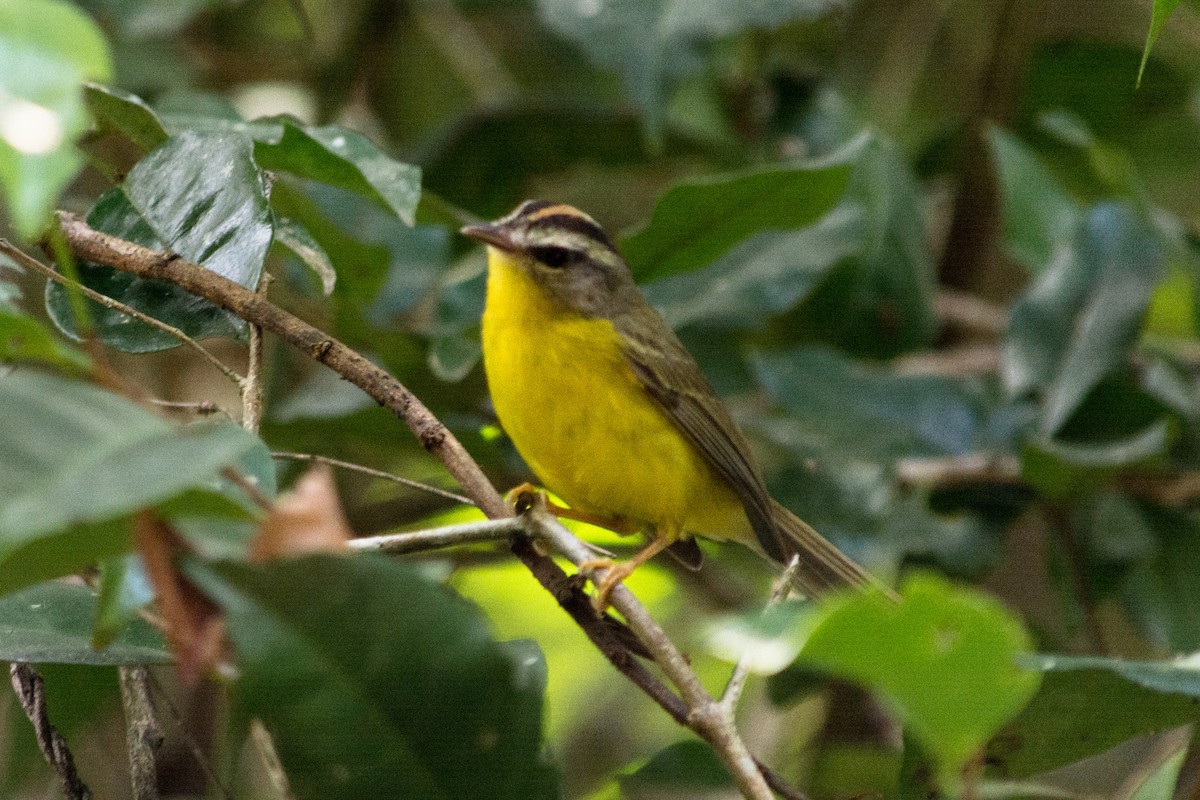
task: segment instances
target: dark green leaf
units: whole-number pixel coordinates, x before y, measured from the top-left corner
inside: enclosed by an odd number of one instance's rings
[[[1014,136],[997,128],[990,128],[989,137],[1001,184],[1004,216],[1003,229],[1004,241],[1009,254],[1035,274],[1040,274],[1049,266],[1059,249],[1068,245],[1077,230],[1082,211],[1048,169]]]
[[[854,166],[842,203],[860,214],[864,224],[861,242],[855,253],[832,270],[826,281],[794,314],[782,319],[776,328],[795,338],[790,326],[861,356],[884,359],[931,343],[940,323],[935,312],[936,273],[923,220],[925,201],[918,180],[895,143],[876,135],[871,138]]]
[[[1125,604],[1138,627],[1165,652],[1193,652],[1200,648],[1200,549],[1195,546],[1200,537],[1200,526],[1193,514],[1171,509],[1143,506],[1141,519],[1153,538],[1153,555],[1138,565],[1131,575],[1124,593]]]
[[[0,129],[0,186],[7,209],[19,235],[31,239],[40,232],[60,193],[78,171],[83,161],[73,147],[74,139],[86,128],[86,114],[77,88],[84,79],[108,80],[111,68],[107,44],[98,27],[75,5],[57,0],[25,0],[0,4],[0,112],[4,121]]]
[[[1064,424],[1089,392],[1103,379],[1125,362],[1139,329],[1152,292],[1163,275],[1161,251],[1156,232],[1130,207],[1118,204],[1100,204],[1088,214],[1074,240],[1072,250],[1050,267],[1014,307],[1005,341],[1004,377],[1007,388],[1016,395],[1040,389],[1046,394],[1042,431],[1049,436]]]
[[[140,556],[132,553],[102,561],[99,567],[99,592],[94,617],[92,643],[98,649],[108,646],[131,621],[138,618],[137,613],[154,601],[154,589]]]
[[[249,140],[239,136],[185,133],[171,139],[137,163],[124,185],[104,194],[88,215],[88,223],[97,229],[153,249],[172,251],[248,288],[256,288],[273,234],[265,177],[254,162]],[[194,338],[237,335],[244,325],[235,317],[169,283],[147,280],[106,267],[81,265],[81,279],[94,289],[184,331]],[[89,301],[99,335],[110,345],[131,352],[147,352],[179,346],[178,338]],[[78,336],[78,328],[66,291],[55,283],[47,286],[47,306],[55,322],[71,335]]]
[[[328,255],[320,244],[302,224],[285,217],[276,218],[274,229],[275,241],[295,255],[320,281],[323,293],[327,296],[332,293],[336,282],[336,272]]]
[[[502,645],[492,641],[481,613],[454,593],[422,577],[416,569],[384,558],[318,556],[260,566],[226,563],[189,570],[196,580],[223,608],[242,672],[234,690],[247,711],[266,722],[297,798],[385,797],[529,799],[557,797],[556,777],[541,757],[541,728],[545,665],[537,648],[529,643]]]
[[[801,660],[855,681],[879,693],[896,709],[908,728],[937,759],[946,774],[954,773],[1033,697],[1039,681],[1037,674],[1018,667],[1014,658],[1029,647],[1029,638],[1018,621],[995,600],[972,590],[954,587],[943,579],[917,573],[906,580],[899,605],[879,594],[853,596],[830,604],[801,652]]]
[[[87,83],[84,88],[84,101],[100,129],[118,133],[130,141],[143,153],[147,153],[165,142],[169,135],[155,112],[140,98],[123,90],[94,83]]]
[[[1170,427],[1166,421],[1160,421],[1126,438],[1102,443],[1067,443],[1048,439],[1028,441],[1021,451],[1021,471],[1023,478],[1045,495],[1056,498],[1064,498],[1098,486],[1109,480],[1124,468],[1142,463],[1150,463],[1164,456],[1171,441]]]
[[[988,749],[988,763],[994,765],[1000,775],[1008,777],[1024,777],[1074,762],[1134,737],[1200,721],[1200,671],[1187,662],[1140,662],[1106,658],[1039,655],[1022,658],[1023,665],[1044,672],[1041,688],[1027,707],[996,738]]]
[[[420,194],[421,173],[417,167],[397,161],[384,154],[369,140],[357,132],[337,126],[308,127],[286,116],[275,119],[259,120],[261,124],[277,123],[281,128],[281,135],[276,139],[256,136],[255,154],[263,168],[287,172],[354,192],[372,199],[390,210],[408,225],[415,225],[415,213]]]
[[[166,663],[172,660],[158,632],[145,622],[135,619],[120,628],[107,647],[99,650],[93,648],[91,624],[96,612],[97,597],[93,590],[79,585],[52,581],[27,588],[0,598],[0,660],[36,663],[58,663],[88,665],[110,665]]]
[[[21,297],[18,288],[0,277],[0,363],[38,361],[69,369],[82,370],[88,369],[90,362],[86,354],[65,342],[48,327],[23,312],[14,302]]]
[[[658,796],[658,792],[696,794],[719,789],[733,790],[736,786],[728,771],[708,744],[694,740],[686,740],[669,746],[658,752],[646,763],[635,771],[619,777],[622,796],[634,800],[643,797]]]
[[[854,162],[861,156],[869,140],[863,136],[825,159],[800,166],[697,179],[678,184],[667,191],[657,204],[649,224],[622,242],[622,250],[639,282],[657,279],[707,266],[752,234],[769,230],[792,230],[810,225],[832,209],[845,190]]]
[[[881,462],[901,457],[964,454],[976,447],[982,419],[981,398],[968,384],[948,378],[928,376],[901,376],[885,370],[863,366],[830,350],[802,348],[786,352],[758,355],[752,360],[760,381],[773,398],[792,414],[793,436],[816,448],[854,454]]]

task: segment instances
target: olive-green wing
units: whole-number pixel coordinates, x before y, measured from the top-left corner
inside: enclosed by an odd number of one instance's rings
[[[697,364],[655,310],[647,304],[638,304],[612,321],[621,337],[625,356],[640,382],[739,497],[763,550],[776,561],[784,562],[790,551],[783,542],[774,522],[773,503],[746,443],[724,404],[701,373]]]

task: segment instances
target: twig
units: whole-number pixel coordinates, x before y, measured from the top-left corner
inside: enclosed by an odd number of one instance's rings
[[[255,433],[259,431],[262,415],[263,403],[261,375],[263,366],[264,344],[263,328],[259,325],[252,322],[249,326],[249,340],[247,373],[240,387],[242,406],[242,424],[245,429]],[[265,295],[270,282],[270,274],[263,273],[257,292],[261,295]]]
[[[159,800],[155,754],[162,744],[164,738],[155,713],[148,686],[148,669],[144,666],[128,666],[119,668],[118,673],[123,706],[126,722],[126,735],[131,777],[133,800]]]
[[[966,344],[954,348],[916,353],[898,358],[892,363],[892,368],[897,374],[907,376],[925,376],[958,377],[998,373],[1002,364],[1002,354],[1000,346],[996,344]]]
[[[319,455],[302,453],[284,452],[271,452],[272,458],[327,464],[339,468],[357,472],[378,478],[395,482],[422,491],[437,495],[465,505],[474,505],[473,501],[466,496],[445,490],[414,480],[354,463]]]
[[[719,702],[732,714],[739,700],[749,674],[752,661],[751,655],[747,653],[742,655],[736,663]],[[787,595],[792,586],[792,582],[800,567],[799,554],[793,554],[783,572],[775,582],[765,608],[769,609],[780,603]]]
[[[379,552],[398,555],[490,541],[508,540],[513,534],[524,533],[526,525],[518,518],[501,518],[410,532],[352,539],[347,544],[353,550],[363,552]]]
[[[62,233],[77,256],[144,277],[169,281],[275,334],[327,366],[397,415],[431,454],[438,458],[478,507],[490,518],[512,517],[513,512],[459,442],[414,395],[394,377],[342,343],[241,286],[174,254],[163,254],[91,229],[79,216],[58,211]],[[509,547],[612,664],[673,717],[713,743],[743,787],[744,794],[754,800],[771,798],[764,775],[775,785],[784,785],[748,755],[729,718],[705,691],[683,657],[624,585],[615,587],[611,600],[683,694],[683,700],[668,689],[634,656],[611,619],[597,615],[577,580],[570,579],[552,559],[538,551],[529,537],[512,536]],[[539,530],[552,530],[582,562],[589,559],[592,552],[554,519],[535,514]],[[804,797],[790,790],[787,795],[798,800]]]
[[[171,253],[161,253],[94,230],[80,216],[60,211],[57,216],[62,232],[77,257],[147,278],[169,281],[279,336],[359,387],[380,404],[393,411],[411,430],[428,452],[438,457],[467,493],[489,517],[512,516],[512,511],[460,443],[412,393],[395,378],[346,345],[271,303],[267,299],[220,275]]]
[[[38,745],[47,761],[60,777],[64,793],[69,800],[91,800],[91,792],[78,776],[72,755],[64,739],[50,721],[45,702],[45,692],[43,679],[34,666],[24,663],[11,663],[10,676],[15,693],[26,715],[33,725]]]
[[[1012,455],[985,453],[969,453],[965,454],[941,457],[900,459],[895,462],[895,470],[898,481],[904,485],[940,488],[965,484],[996,483],[1024,485],[1018,459]]]
[[[993,336],[1001,336],[1007,328],[1009,315],[1006,308],[969,293],[943,287],[938,292],[935,299],[936,312],[945,321],[966,329]]]
[[[703,686],[683,655],[637,599],[623,584],[616,584],[609,595],[612,605],[623,615],[631,629],[635,632],[676,687],[689,708],[686,725],[709,742],[730,771],[744,796],[750,800],[772,800],[772,793],[759,768],[737,731],[730,710],[714,699]],[[526,513],[532,527],[538,537],[578,566],[594,561],[591,551],[545,510],[544,504],[533,503]],[[595,583],[602,581],[608,568],[588,568],[588,577]]]
[[[94,290],[81,283],[72,280],[23,252],[6,239],[0,238],[0,251],[17,261],[22,265],[38,272],[49,279],[65,286],[74,286],[87,297],[102,305],[127,315],[179,339],[184,344],[192,348],[217,369],[238,385],[242,385],[244,378],[180,329],[149,316],[134,308]]]
[[[188,411],[204,416],[222,414],[232,419],[231,415],[219,405],[211,401],[173,401],[156,398],[147,398],[146,402],[163,408]]]

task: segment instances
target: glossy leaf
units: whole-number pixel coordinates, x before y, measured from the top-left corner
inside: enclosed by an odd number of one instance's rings
[[[852,167],[868,142],[864,136],[821,161],[789,168],[761,170],[747,173],[690,180],[671,187],[658,202],[648,225],[622,241],[621,248],[639,282],[657,279],[707,266],[752,234],[769,230],[794,230],[816,222],[835,205],[845,189]]]
[[[1011,134],[993,127],[988,133],[1002,188],[1003,214],[1003,233],[1006,249],[1011,256],[1035,274],[1041,274],[1053,261],[1056,253],[1073,239],[1083,212],[1053,175],[1026,146]]]
[[[944,774],[951,774],[976,754],[997,730],[1016,715],[1037,689],[1038,675],[1016,665],[1015,656],[1029,648],[1029,639],[1018,621],[994,599],[970,590],[954,587],[941,578],[921,574],[910,576],[902,587],[899,605],[878,594],[845,598],[828,606],[801,652],[801,662],[819,666],[878,692],[897,712],[910,732],[920,739],[925,749],[938,759]]]
[[[480,612],[453,593],[421,576],[417,569],[384,558],[315,556],[257,566],[227,563],[191,570],[198,583],[224,608],[230,637],[237,651],[241,676],[234,688],[243,709],[263,720],[272,734],[296,798],[399,796],[434,798],[556,798],[555,775],[541,757],[541,727],[545,666],[537,647],[527,642],[500,644],[492,640]]]
[[[1103,379],[1124,362],[1136,338],[1152,292],[1164,273],[1158,237],[1131,207],[1117,204],[1099,204],[1089,213],[1072,244],[1014,306],[1006,336],[1003,375],[1008,390],[1016,395],[1038,390],[1045,392],[1045,409],[1041,427],[1047,436],[1063,426],[1088,393]]]
[[[94,590],[77,584],[51,581],[0,597],[0,660],[9,662],[54,663],[90,665],[156,664],[169,662],[171,658],[159,633],[140,618],[132,620],[118,630],[103,649],[93,649],[91,624],[98,600]]]
[[[124,184],[104,194],[88,215],[88,223],[97,229],[153,249],[173,251],[247,288],[256,288],[272,238],[272,223],[267,201],[267,182],[254,160],[249,140],[236,136],[185,133],[171,139],[137,163]],[[148,280],[98,265],[80,265],[81,278],[92,288],[184,331],[194,338],[238,335],[245,325],[236,317],[167,282]],[[88,300],[98,333],[107,344],[131,352],[148,352],[179,346],[178,338]],[[53,283],[47,287],[47,306],[54,321],[69,334],[78,337],[78,327],[65,289]]]
[[[60,0],[25,0],[0,4],[0,191],[19,236],[32,239],[42,230],[59,195],[83,164],[73,147],[74,139],[86,128],[86,115],[79,93],[79,84],[86,79],[107,80],[112,72],[107,44],[96,24],[74,5]]]
[[[327,296],[332,293],[336,282],[336,272],[328,255],[321,245],[303,225],[285,217],[277,219],[274,227],[275,241],[295,255],[320,281],[323,294]]]
[[[965,382],[935,376],[902,376],[883,369],[868,367],[826,349],[801,348],[780,353],[760,354],[753,359],[756,375],[775,401],[791,412],[793,436],[819,448],[884,461],[903,456],[927,456],[969,453],[976,445],[983,419],[980,393]]]
[[[196,426],[179,429],[119,396],[85,384],[37,374],[20,372],[0,377],[0,403],[11,422],[0,429],[0,483],[6,490],[0,497],[0,591],[76,571],[91,562],[118,554],[128,547],[128,531],[118,518],[196,487],[216,485],[218,470],[248,452],[259,440],[234,424]]]
[[[256,137],[255,155],[263,168],[286,172],[348,190],[370,198],[389,209],[409,226],[414,225],[416,209],[420,194],[421,173],[417,167],[392,159],[377,148],[375,144],[358,132],[338,126],[305,127],[293,119],[282,117],[257,121],[263,125],[278,124],[281,130],[279,138]]]
[[[1025,777],[1085,758],[1139,735],[1165,730],[1184,724],[1200,722],[1200,672],[1193,660],[1141,662],[1099,657],[1038,655],[1023,657],[1021,663],[1044,674],[1041,687],[1027,707],[1000,734],[988,749],[988,761],[1004,776]]]

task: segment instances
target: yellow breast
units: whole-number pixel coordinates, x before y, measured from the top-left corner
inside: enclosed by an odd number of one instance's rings
[[[483,318],[483,359],[494,407],[503,427],[539,480],[571,505],[588,513],[620,518],[656,528],[663,536],[695,531],[716,538],[745,538],[753,536],[739,501],[643,388],[622,355],[617,332],[608,320],[586,318],[555,303],[507,253],[490,247],[486,309]]]

